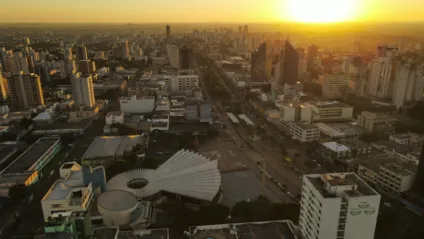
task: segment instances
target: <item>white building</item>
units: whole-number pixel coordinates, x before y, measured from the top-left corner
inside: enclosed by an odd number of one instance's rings
[[[393,68],[392,61],[391,57],[380,57],[373,60],[370,64],[370,70],[371,68],[369,79],[370,84],[369,89],[369,95],[379,98],[387,98],[391,96],[391,92],[390,91],[391,87],[392,69]]]
[[[167,55],[168,55],[170,61],[170,65],[174,67],[178,67],[179,65],[179,48],[177,46],[173,45],[167,45],[166,47],[167,51]]]
[[[424,66],[417,67],[416,64],[411,61],[407,62],[400,62],[397,68],[392,95],[392,100],[394,105],[399,108],[404,106],[408,102],[419,101],[423,95],[424,85]]]
[[[312,116],[312,122],[321,122],[342,121],[348,121],[352,119],[353,113],[353,107],[349,105],[341,103],[337,101],[328,101],[324,102],[318,102],[311,104]]]
[[[180,91],[191,90],[199,87],[199,80],[197,75],[178,75],[176,76],[166,76],[164,77],[165,85],[164,89],[167,91]]]
[[[150,132],[152,132],[156,130],[163,131],[168,131],[169,129],[169,123],[170,125],[169,119],[169,115],[154,115],[152,121],[152,123],[150,127]]]
[[[359,239],[373,239],[375,231],[381,196],[354,173],[334,173],[330,174],[316,174],[303,176],[302,194],[299,224],[301,236],[305,239]]]
[[[80,73],[77,73],[71,76],[72,92],[73,98],[75,102],[76,106],[78,106],[93,107],[95,103],[95,98],[93,84],[91,75],[87,75],[82,77],[81,78]]]
[[[53,214],[60,212],[83,212],[89,210],[95,196],[92,183],[83,183],[83,171],[80,165],[76,163],[65,163],[60,169],[60,175],[61,179],[57,180],[46,194],[41,201],[44,220],[46,220]]]
[[[337,99],[344,98],[346,94],[348,87],[349,77],[348,75],[334,74],[326,74],[328,75],[324,75],[323,80],[322,88],[323,96],[328,99]]]
[[[123,124],[124,122],[124,112],[120,111],[112,111],[114,112],[109,112],[106,116],[106,123],[107,125],[116,124]]]
[[[292,136],[293,140],[298,140],[303,143],[306,142],[318,141],[320,136],[320,131],[318,127],[314,125],[301,123],[292,123],[290,126],[290,133]]]
[[[295,118],[296,112],[296,107],[291,103],[284,103],[276,102],[276,107],[278,108],[280,116],[279,118],[281,123],[286,122],[292,122],[296,121],[296,116]]]
[[[125,114],[138,113],[147,113],[152,112],[155,108],[155,98],[152,96],[140,97],[136,97],[138,96],[134,95],[130,97],[123,97],[119,98],[120,106],[121,112],[122,110]]]

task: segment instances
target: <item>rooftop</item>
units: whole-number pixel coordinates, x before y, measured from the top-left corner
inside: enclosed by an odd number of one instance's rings
[[[218,239],[294,239],[298,238],[294,231],[294,226],[292,222],[287,220],[280,221],[270,221],[258,222],[244,223],[226,224],[214,225],[196,226],[189,228],[193,239],[207,239],[211,238]]]
[[[108,112],[108,113],[106,117],[113,116],[122,116],[123,114],[123,112],[121,111],[112,111]]]
[[[309,129],[314,129],[314,128],[318,129],[318,127],[316,125],[312,124],[298,123],[294,123],[294,124],[302,129],[306,130]]]
[[[317,174],[305,175],[304,178],[308,179],[312,184],[321,194],[325,198],[332,198],[341,197],[341,192],[347,192],[351,196],[359,197],[366,196],[378,195],[379,194],[375,191],[354,173],[330,173],[328,174]]]
[[[342,103],[338,101],[318,101],[316,102],[311,102],[312,104],[318,108],[326,108],[343,107],[353,107],[347,104]]]
[[[364,130],[359,127],[348,124],[340,123],[332,123],[334,124],[328,123],[315,123],[315,125],[319,128],[321,132],[329,136],[330,137],[338,137],[342,136],[347,137],[352,136],[359,135],[364,133]]]
[[[119,230],[117,227],[105,227],[103,228],[97,228],[93,230],[93,233],[92,238],[95,239],[116,239],[116,235],[118,234]]]
[[[42,201],[53,200],[62,200],[68,197],[69,193],[73,190],[79,188],[86,187],[83,183],[83,178],[82,171],[80,170],[78,171],[72,171],[72,173],[68,175],[69,176],[65,179],[60,179],[56,181],[47,193],[42,200]]]
[[[123,156],[125,152],[131,152],[136,145],[141,144],[142,139],[141,135],[131,135],[127,136],[104,136],[96,137],[92,143],[83,155],[82,159],[87,159],[99,157],[110,157]]]
[[[26,151],[19,156],[4,170],[0,173],[3,174],[22,173],[29,170],[34,170],[37,163],[41,156],[43,156],[49,148],[53,146],[56,142],[60,141],[60,137],[45,137],[41,138],[27,149]]]
[[[1,164],[17,151],[18,148],[17,143],[17,142],[12,141],[10,142],[4,142],[0,144],[0,164]]]
[[[342,144],[340,144],[336,142],[325,142],[327,143],[322,143],[322,145],[335,152],[340,152],[347,151],[351,150],[349,148]]]
[[[388,163],[380,166],[396,174],[397,175],[408,176],[414,176],[417,170],[417,165],[416,165],[412,163]]]
[[[168,239],[169,237],[169,231],[166,227],[162,229],[154,229],[144,230],[124,231],[120,231],[118,235],[118,239]]]

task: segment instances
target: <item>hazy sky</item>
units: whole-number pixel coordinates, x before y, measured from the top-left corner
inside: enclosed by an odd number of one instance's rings
[[[0,22],[162,22],[258,22],[281,21],[296,21],[289,10],[288,3],[299,0],[0,0]],[[349,20],[364,21],[372,20],[385,21],[398,21],[407,20],[424,21],[424,0],[304,0],[302,1],[325,2],[329,3],[333,2],[354,1],[354,6],[350,12]],[[320,11],[326,15],[334,13],[335,9],[331,6],[314,6],[309,8],[307,4],[301,14],[307,14],[314,11]]]

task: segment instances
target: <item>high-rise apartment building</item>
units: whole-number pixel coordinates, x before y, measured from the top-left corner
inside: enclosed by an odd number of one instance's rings
[[[256,82],[256,83],[260,82],[264,82],[267,80],[266,73],[267,75],[266,68],[267,48],[266,43],[263,43],[252,53],[251,58],[251,82]]]
[[[398,48],[396,46],[380,45],[377,48],[376,56],[377,58],[384,57],[392,57],[396,56],[398,52]]]
[[[88,60],[88,54],[86,46],[82,45],[78,45],[80,46],[77,46],[76,53],[76,59],[78,63],[81,60]]]
[[[354,173],[332,173],[330,174],[318,174],[304,175],[303,178],[299,224],[301,236],[305,239],[373,239],[378,215],[381,196]]]
[[[244,34],[248,34],[248,25],[244,25]]]
[[[167,48],[167,54],[169,58],[170,62],[170,65],[174,67],[178,67],[179,65],[179,50],[177,46],[173,45],[167,45],[166,50]]]
[[[72,48],[68,47],[70,48],[65,48],[65,56],[68,61],[74,60],[73,59],[73,57]]]
[[[26,74],[22,72],[14,75],[8,79],[8,85],[10,97],[11,107],[15,109],[26,109],[32,107],[36,107],[44,104],[44,100],[43,91],[41,85],[40,77],[35,74]]]
[[[179,59],[180,69],[186,70],[194,68],[193,67],[193,51],[188,46],[184,45],[180,48],[179,53]]]
[[[379,57],[375,59],[370,63],[369,90],[369,95],[379,98],[388,98],[391,94],[391,90],[393,82],[392,80],[393,76],[393,61],[391,57]]]
[[[419,101],[423,95],[424,85],[424,65],[417,66],[417,63],[410,61],[406,62],[400,61],[397,65],[396,70],[396,74],[394,78],[394,83],[392,91],[392,100],[393,104],[397,107],[404,107],[408,102],[411,103],[415,101]]]
[[[299,64],[299,56],[297,50],[288,42],[290,41],[285,41],[283,49],[280,53],[279,63],[280,71],[280,77],[277,81],[278,85],[283,87],[285,84],[290,85],[294,85],[297,83]]]
[[[76,105],[79,106],[89,107],[93,107],[95,103],[95,98],[93,86],[92,77],[91,75],[87,75],[81,76],[81,73],[77,73],[71,76],[72,90],[73,99],[74,99]]]
[[[94,74],[96,70],[95,63],[94,61],[88,60],[80,60],[78,66],[78,71],[82,73],[82,75],[93,74]]]
[[[129,44],[128,40],[123,40],[121,43],[122,55],[123,59],[129,59],[131,57],[130,52]]]

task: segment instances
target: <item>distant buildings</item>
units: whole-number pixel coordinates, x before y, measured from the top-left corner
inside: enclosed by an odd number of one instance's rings
[[[0,101],[3,101],[7,99],[9,95],[9,90],[7,80],[2,77],[2,74],[0,70]]]
[[[91,75],[80,76],[80,74],[76,74],[75,76],[71,77],[72,91],[73,98],[77,107],[81,106],[90,107],[90,108],[94,106],[95,102],[95,98],[93,86],[92,77]]]
[[[251,82],[254,83],[258,83],[267,81],[266,72],[266,43],[263,43],[252,53],[251,58]]]
[[[119,98],[120,108],[125,114],[140,113],[148,113],[152,112],[155,108],[155,100],[154,96],[138,97],[134,95],[130,97],[123,97]]]
[[[377,113],[365,111],[358,115],[357,120],[358,126],[362,127],[369,133],[376,133],[393,134],[395,131],[396,127],[397,117],[382,113]]]
[[[199,87],[199,79],[197,75],[189,74],[185,75],[180,75],[165,77],[165,81],[164,90],[169,91],[182,91],[191,90],[195,89]]]
[[[96,70],[95,62],[90,60],[80,60],[78,63],[78,71],[82,73],[83,75],[94,74]]]
[[[333,173],[329,174],[320,174],[304,175],[303,180],[301,205],[299,223],[300,231],[302,238],[307,239],[324,238],[328,239],[349,238],[359,238],[370,239],[374,238],[375,229],[381,196],[354,173]]]
[[[318,58],[318,49],[319,49],[317,45],[316,45],[313,44],[308,47],[307,56],[307,63],[308,69],[313,67],[314,65],[314,60],[317,56]]]
[[[192,49],[188,48],[188,46],[184,45],[180,48],[179,53],[179,63],[180,67],[179,68],[183,70],[193,69],[193,53]]]
[[[36,107],[44,104],[44,100],[43,91],[41,85],[40,77],[35,74],[24,74],[22,71],[21,73],[14,75],[8,79],[8,85],[10,97],[11,105],[13,109],[26,109],[32,107]]]

